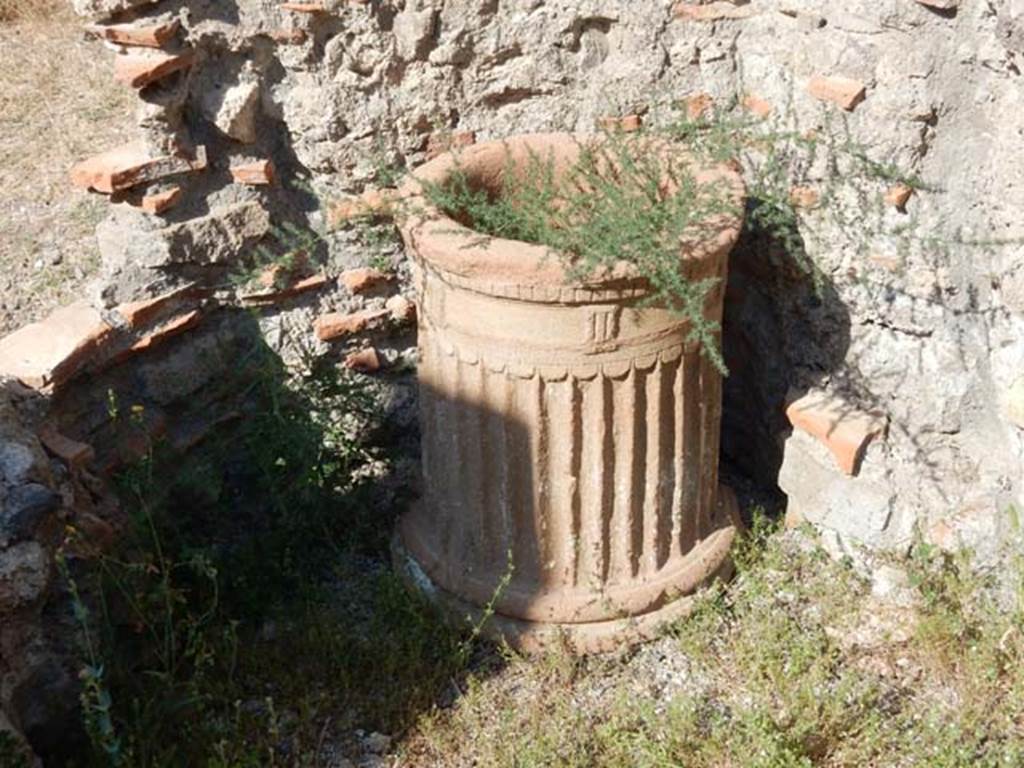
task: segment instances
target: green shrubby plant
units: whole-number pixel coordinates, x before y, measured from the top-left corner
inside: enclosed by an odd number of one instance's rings
[[[466,664],[477,639],[451,631],[425,599],[407,591],[395,575],[372,564],[385,555],[392,518],[373,505],[369,484],[373,468],[388,459],[364,438],[379,409],[371,390],[356,378],[316,360],[287,372],[269,356],[257,361],[257,380],[226,383],[248,393],[250,407],[234,428],[212,436],[184,461],[156,442],[145,458],[119,475],[120,495],[131,522],[116,550],[101,555],[89,566],[69,556],[82,541],[73,530],[60,562],[80,627],[83,719],[94,750],[81,764],[141,766],[314,764],[323,729],[361,726],[393,732],[405,726]],[[111,419],[143,420],[143,408],[111,398],[108,407]]]

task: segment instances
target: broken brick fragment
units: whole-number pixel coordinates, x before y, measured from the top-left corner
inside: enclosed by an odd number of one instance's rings
[[[756,116],[762,118],[766,118],[772,113],[773,109],[772,105],[766,100],[753,95],[748,95],[743,98],[742,105],[747,111]]]
[[[115,60],[114,71],[114,79],[135,88],[142,88],[150,84],[192,65],[194,58],[192,51],[174,54],[163,52],[140,52],[120,54]]]
[[[75,440],[59,432],[53,424],[46,423],[38,430],[37,435],[40,441],[49,453],[59,458],[72,468],[81,468],[88,464],[95,456],[95,452],[92,446],[86,443]]]
[[[344,364],[349,369],[364,373],[372,373],[376,372],[380,369],[381,365],[380,359],[375,348],[371,347],[367,347],[350,353],[345,357]]]
[[[374,268],[362,267],[343,271],[339,277],[342,284],[353,294],[361,294],[390,280],[391,276]]]
[[[151,25],[121,24],[90,24],[85,28],[88,33],[107,41],[124,46],[159,48],[172,39],[179,28],[179,20],[175,19],[167,22]]]
[[[269,185],[273,183],[275,178],[275,172],[272,160],[265,159],[254,162],[230,167],[230,171],[234,182],[247,185]]]
[[[135,141],[93,156],[76,164],[70,172],[73,185],[109,194],[125,190],[138,185],[181,173],[201,170],[206,167],[207,161],[205,146],[197,146],[194,160],[180,155],[151,158],[143,142]]]
[[[799,429],[817,439],[828,448],[840,469],[846,474],[852,476],[856,475],[864,452],[871,441],[885,433],[888,420],[881,414],[862,411],[844,400],[821,391],[814,391],[799,397],[792,393],[787,400],[786,416],[794,428]]]
[[[145,351],[170,338],[194,327],[200,322],[202,315],[201,310],[195,309],[172,319],[162,324],[138,340],[127,350],[118,356],[114,361],[119,361],[125,359],[133,354]]]
[[[58,309],[41,321],[25,326],[0,340],[0,375],[18,379],[27,386],[36,389],[58,386],[70,378],[90,362],[101,348],[111,337],[114,330],[89,303],[83,301]]]
[[[899,184],[890,188],[886,191],[884,199],[886,204],[896,208],[902,211],[912,196],[914,191],[913,188],[905,184]]]
[[[133,330],[141,329],[169,309],[176,308],[190,295],[197,292],[194,284],[154,297],[126,303],[117,306],[113,310],[128,329]]]
[[[293,283],[275,290],[258,293],[244,295],[240,297],[243,302],[255,304],[267,304],[276,302],[299,295],[303,293],[317,289],[325,285],[329,282],[328,278],[321,273],[298,280]]]
[[[360,332],[367,328],[371,323],[384,317],[389,314],[387,310],[363,310],[351,313],[330,313],[323,315],[316,320],[314,326],[317,337],[322,341],[330,341]]]
[[[175,206],[180,200],[182,195],[182,191],[181,187],[176,186],[168,190],[150,195],[146,195],[141,199],[140,206],[145,212],[155,215],[161,214]]]
[[[817,99],[831,102],[848,111],[852,111],[865,98],[866,86],[860,81],[844,77],[830,77],[815,75],[809,82],[807,87],[810,94]]]

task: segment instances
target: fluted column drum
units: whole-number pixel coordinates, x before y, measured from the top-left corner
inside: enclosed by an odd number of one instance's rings
[[[708,579],[729,569],[728,553],[737,525],[733,498],[718,483],[721,376],[690,335],[687,322],[678,313],[645,304],[646,282],[627,273],[586,284],[572,281],[558,262],[535,246],[490,238],[484,242],[437,212],[403,223],[403,233],[415,260],[419,295],[419,369],[424,495],[400,523],[395,548],[416,580],[461,614],[494,610],[486,628],[527,650],[561,637],[578,651],[602,650],[650,635],[663,622],[685,612],[690,594]],[[459,167],[484,178],[512,152],[525,148],[572,155],[575,139],[565,135],[540,135],[476,146],[458,156]],[[740,223],[729,218],[708,240],[680,258],[693,275],[724,277],[727,257]],[[427,164],[421,172],[442,180],[453,166],[449,156]],[[706,310],[710,320],[721,318],[722,283],[708,295]]]

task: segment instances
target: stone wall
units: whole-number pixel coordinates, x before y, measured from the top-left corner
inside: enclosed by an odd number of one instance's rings
[[[1024,171],[1015,160],[1024,139],[1024,3],[1020,0],[753,0],[749,3],[648,0],[336,0],[282,4],[269,0],[73,0],[100,55],[114,58],[116,79],[139,92],[138,139],[126,147],[100,147],[72,171],[71,182],[110,196],[110,214],[97,230],[103,264],[94,288],[82,301],[0,341],[0,369],[16,402],[0,417],[4,512],[0,522],[0,709],[23,731],[35,726],[14,704],[29,667],[13,660],[33,648],[53,571],[51,556],[61,523],[86,515],[107,526],[100,477],[133,454],[133,436],[113,434],[104,409],[107,389],[145,408],[149,434],[164,435],[184,449],[236,409],[229,394],[211,386],[249,343],[265,344],[290,362],[310,352],[389,380],[408,367],[414,312],[405,261],[396,246],[376,252],[349,231],[303,240],[309,227],[322,231],[332,202],[378,185],[383,162],[412,168],[448,144],[546,130],[592,131],[605,116],[657,124],[666,100],[741,105],[806,132],[851,137],[871,147],[872,157],[921,176],[928,187],[880,211],[889,233],[906,225],[913,238],[848,236],[859,224],[858,199],[845,206],[845,228],[819,208],[801,211],[801,233],[825,283],[813,287],[777,246],[751,235],[734,255],[727,297],[726,352],[733,375],[726,384],[724,457],[756,486],[783,488],[791,520],[815,523],[835,551],[906,550],[916,532],[944,547],[967,544],[990,564],[1012,536],[1010,509],[1024,494]],[[264,254],[289,254],[289,268],[257,268]],[[234,279],[244,266],[258,275],[242,285]]]

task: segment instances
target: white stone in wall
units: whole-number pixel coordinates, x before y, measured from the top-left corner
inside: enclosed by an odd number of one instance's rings
[[[257,121],[260,103],[260,83],[253,77],[244,75],[240,81],[232,84],[216,83],[203,94],[201,104],[202,113],[227,136],[244,143],[254,143],[257,138]]]

